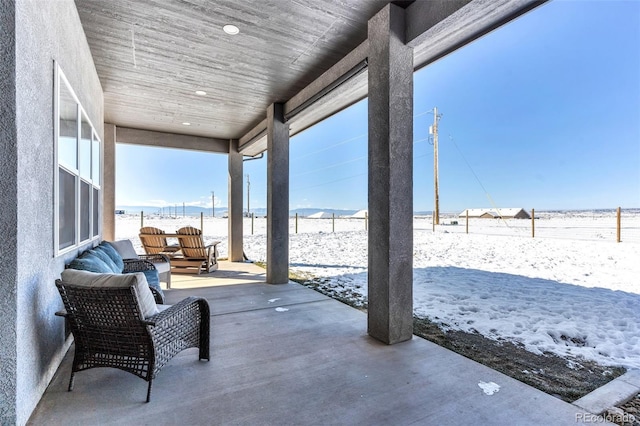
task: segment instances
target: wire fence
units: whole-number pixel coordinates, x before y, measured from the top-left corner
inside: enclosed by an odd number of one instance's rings
[[[640,209],[549,212],[535,212],[534,219],[469,218],[455,214],[442,214],[438,225],[434,224],[433,216],[414,216],[413,224],[414,230],[424,232],[505,236],[529,238],[548,238],[603,241],[631,243],[640,243]],[[322,218],[312,218],[295,215],[290,217],[289,226],[289,234],[308,233],[336,233],[368,230],[369,219],[366,215],[358,218],[332,215]],[[227,218],[187,217],[168,219],[177,225],[184,226],[182,222],[203,229],[207,234],[213,231],[220,235],[226,231],[226,226],[219,227]],[[243,227],[245,235],[257,235],[266,234],[267,224],[266,217],[244,217]],[[166,225],[167,217],[152,215],[147,216],[141,211],[139,226],[161,226]]]
[[[441,216],[439,224],[435,225],[432,216],[414,216],[414,230],[431,231],[435,233],[459,233],[534,238],[548,238],[640,243],[640,209],[613,210],[550,212],[535,212],[533,219],[467,218],[452,214],[445,214]],[[368,217],[356,219],[352,218],[334,217],[315,219],[292,216],[290,220],[290,233],[321,232],[339,232],[368,229]],[[252,229],[262,228],[253,224]]]
[[[613,210],[552,212],[536,212],[531,219],[515,219],[469,218],[450,215],[442,217],[439,225],[434,225],[431,217],[415,218],[414,223],[414,229],[430,229],[434,232],[461,233],[536,238],[552,238],[578,240],[593,240],[619,242],[640,243],[640,209]]]

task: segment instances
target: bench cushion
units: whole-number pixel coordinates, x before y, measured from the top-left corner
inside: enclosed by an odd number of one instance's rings
[[[69,267],[78,270],[88,271],[96,273],[112,273],[114,272],[106,263],[96,256],[91,254],[87,253],[81,257],[75,259],[70,262]]]
[[[97,257],[109,266],[109,267],[113,273],[121,273],[122,271],[123,270],[118,270],[117,266],[109,256],[103,250],[99,250],[93,249],[87,252]]]
[[[119,269],[121,273],[124,269],[124,264],[122,256],[109,244],[105,241],[102,241],[94,250],[102,250],[109,256]]]

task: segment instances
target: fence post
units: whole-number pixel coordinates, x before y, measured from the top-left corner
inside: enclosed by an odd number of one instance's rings
[[[365,212],[364,214],[365,226],[365,230],[368,230],[368,212]]]
[[[144,214],[142,210],[141,213],[141,228],[144,227],[144,218],[143,214]]]
[[[295,216],[295,232],[297,235],[298,231],[298,213],[296,213]]]
[[[620,243],[621,241],[621,209],[619,206],[617,209],[617,242]]]
[[[204,235],[203,224],[203,212],[201,212],[200,219],[201,228],[200,229],[203,235]]]
[[[467,208],[466,210],[466,234],[470,233],[469,232],[469,212]]]
[[[335,213],[332,213],[332,233],[335,233]]]
[[[535,210],[533,207],[531,212],[532,228],[532,238],[535,238]]]

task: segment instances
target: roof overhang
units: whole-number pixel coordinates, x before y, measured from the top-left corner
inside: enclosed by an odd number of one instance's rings
[[[407,7],[407,45],[414,47],[414,69],[418,70],[494,30],[538,6],[546,2],[527,0],[475,1],[462,0],[458,1],[417,1]],[[368,41],[365,41],[352,51],[313,82],[285,103],[285,116],[290,126],[290,135],[292,136],[335,114],[367,97],[368,91],[367,61],[368,57]],[[266,129],[266,120],[262,120],[248,133],[240,138],[239,150],[245,155],[255,156],[267,150]]]

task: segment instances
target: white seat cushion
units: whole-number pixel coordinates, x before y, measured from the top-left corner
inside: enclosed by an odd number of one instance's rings
[[[159,274],[165,273],[170,271],[170,263],[168,262],[156,262],[154,261],[153,263],[157,270]]]
[[[127,239],[128,240],[110,241],[106,242],[111,245],[122,257],[124,259],[137,259],[138,255],[135,250],[131,241]]]
[[[148,283],[144,274],[140,272],[127,274],[104,274],[72,269],[65,269],[61,274],[61,278],[63,282],[73,285],[91,287],[102,287],[125,288],[134,287],[139,308],[144,318],[157,314],[159,312],[153,294],[150,289]]]

